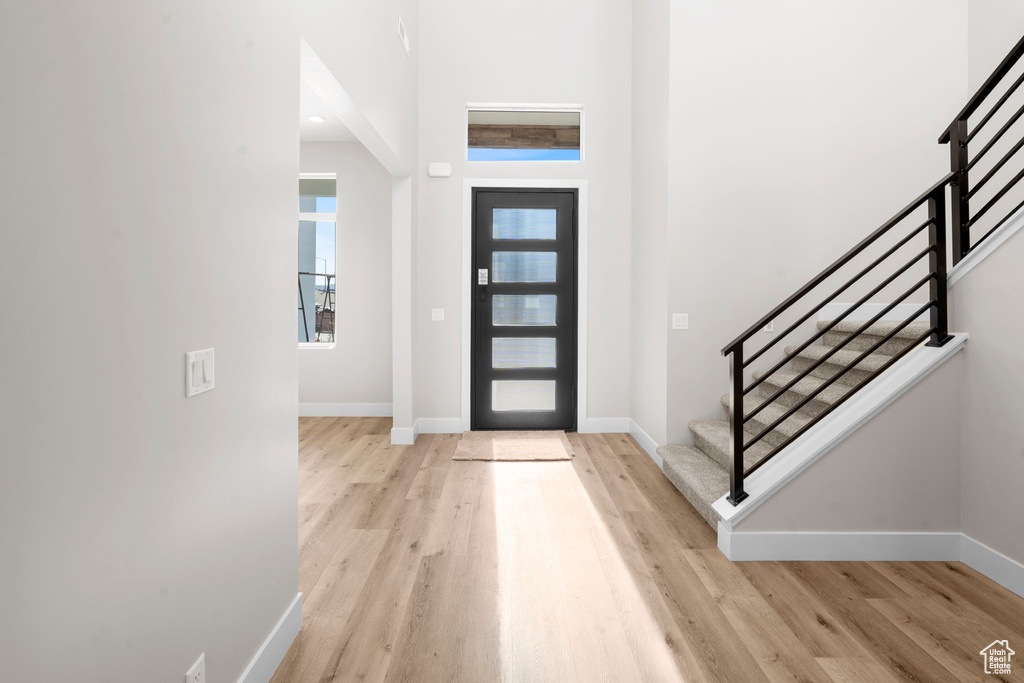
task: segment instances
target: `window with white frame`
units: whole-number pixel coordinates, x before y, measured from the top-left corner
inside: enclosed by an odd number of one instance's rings
[[[333,343],[336,339],[336,238],[337,180],[334,175],[301,175],[299,182],[298,276],[298,340],[300,344],[312,344]]]

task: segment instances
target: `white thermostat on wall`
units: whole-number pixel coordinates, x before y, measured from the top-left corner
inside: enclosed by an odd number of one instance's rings
[[[452,168],[450,163],[440,162],[431,162],[428,166],[428,175],[431,177],[450,177],[452,172]]]

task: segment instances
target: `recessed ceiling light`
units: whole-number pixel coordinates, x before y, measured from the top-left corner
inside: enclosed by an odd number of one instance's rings
[[[307,118],[309,119],[308,120],[314,123],[324,123],[326,119],[324,117],[318,116],[311,116]]]

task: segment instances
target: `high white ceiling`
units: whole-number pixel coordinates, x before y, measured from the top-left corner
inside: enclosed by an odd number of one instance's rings
[[[306,83],[300,83],[300,140],[304,142],[353,142],[357,139]],[[308,118],[312,116],[320,116],[326,120],[322,123],[313,123]]]

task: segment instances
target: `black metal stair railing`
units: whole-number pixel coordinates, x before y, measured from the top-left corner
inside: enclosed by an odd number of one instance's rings
[[[892,356],[872,377],[885,370],[918,344],[928,339],[931,346],[942,346],[951,338],[948,331],[946,272],[946,188],[956,175],[950,173],[753,325],[722,350],[730,358],[731,386],[730,442],[731,446],[730,489],[728,500],[735,505],[745,499],[744,480],[869,382],[862,382],[850,388],[845,394],[750,466],[745,468],[744,454],[752,447],[925,313],[929,311],[930,328],[910,345]],[[888,314],[927,283],[930,299],[833,376],[825,380],[769,424],[748,439],[747,423],[778,398],[823,365],[850,342]],[[928,273],[845,338],[748,412],[743,400],[776,372],[880,292],[906,274],[927,256]],[[752,363],[865,277],[925,230],[928,234],[926,247],[887,275],[864,295],[758,377],[747,385],[744,372]],[[911,230],[872,262],[799,317],[785,330],[759,349],[747,356],[744,346],[756,333],[794,307],[805,297],[924,206],[927,211],[928,219]]]
[[[954,266],[973,249],[986,240],[1024,207],[1024,200],[1017,204],[998,220],[979,239],[971,240],[972,229],[1024,179],[1023,167],[973,213],[970,201],[999,174],[1024,146],[1024,136],[1015,144],[972,187],[972,172],[1005,135],[1024,115],[1024,106],[1017,109],[972,158],[971,145],[979,134],[1003,108],[1024,82],[1024,72],[1015,79],[972,129],[968,122],[995,93],[1024,55],[1024,37],[1004,59],[939,138],[939,144],[950,144],[951,169],[955,176],[951,189],[952,258]]]
[[[1024,105],[1011,114],[973,156],[970,143],[980,144],[977,136],[991,123],[1024,83],[1024,72],[1014,79],[972,128],[969,122],[999,90],[1024,55],[1024,37],[1020,40],[939,138],[939,144],[950,144],[951,172],[722,349],[730,359],[730,502],[735,506],[745,499],[744,480],[927,338],[929,346],[941,346],[948,342],[946,187],[950,186],[950,249],[953,266],[1024,209],[1024,200],[1014,206],[974,241],[970,233],[1024,178],[1024,164],[1016,156],[1024,147],[1023,136],[971,186],[972,173],[1024,115]],[[747,412],[743,399],[864,304],[928,256],[928,274],[784,384]],[[852,385],[849,390],[746,468],[744,454],[897,335],[928,310],[929,327],[863,380]],[[748,384],[744,372],[782,339],[793,333],[853,285],[880,266],[927,229],[927,247],[889,274],[875,287]],[[782,411],[780,415],[748,438],[747,424],[783,395],[824,365],[848,344],[894,310],[927,283],[930,300],[901,321],[852,360]],[[927,219],[788,326],[771,341],[749,355],[743,346],[760,330],[794,308],[804,298],[922,207],[927,206]],[[973,213],[971,204],[987,186],[991,194]],[[1014,174],[999,187],[993,180],[1002,174]]]

